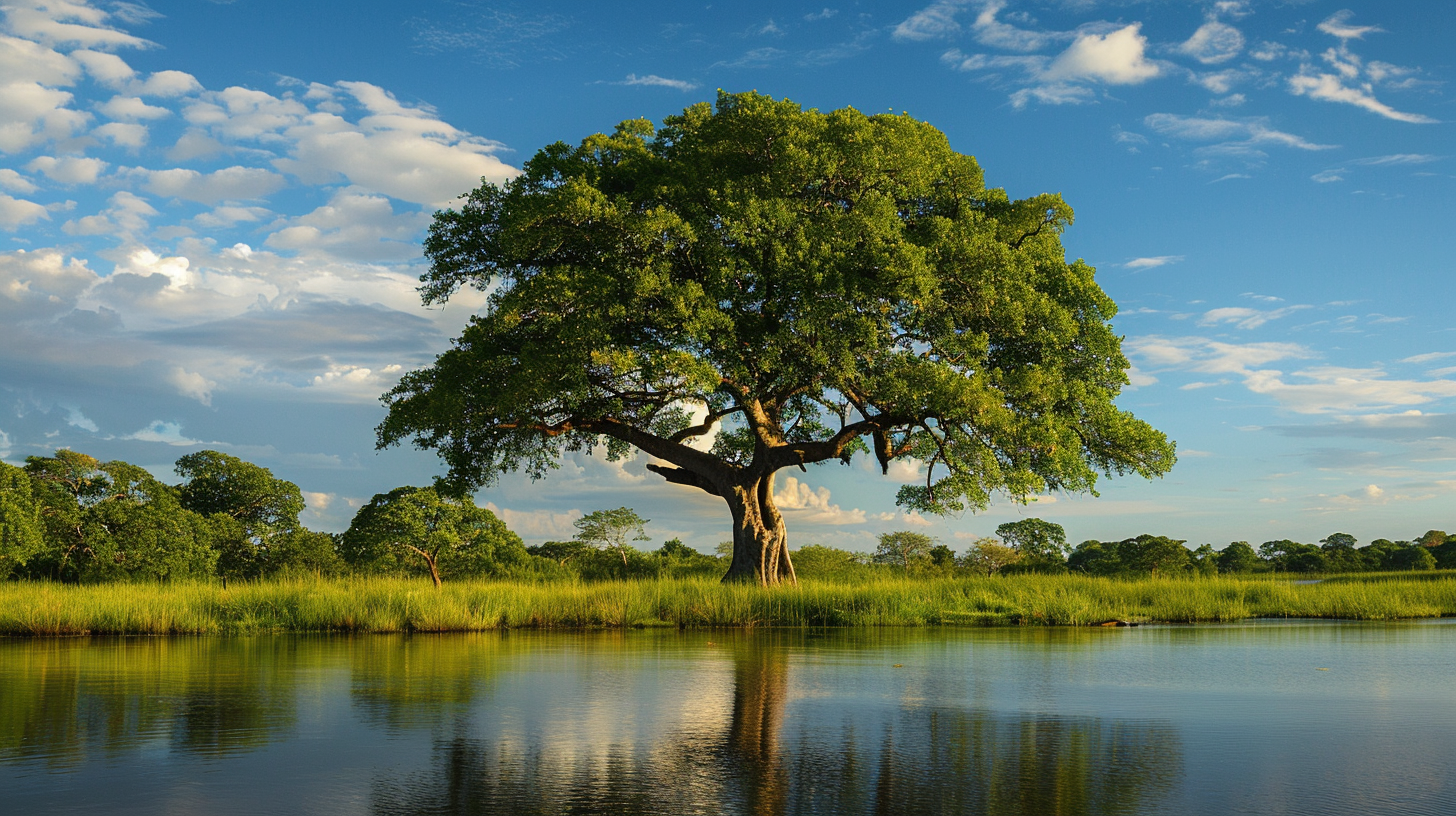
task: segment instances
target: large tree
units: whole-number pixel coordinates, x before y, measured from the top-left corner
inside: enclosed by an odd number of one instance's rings
[[[899,503],[939,514],[984,506],[997,491],[1019,498],[1050,490],[1093,491],[1099,474],[1161,475],[1174,464],[1173,446],[1162,434],[1113,405],[1129,367],[1109,322],[1116,309],[1083,261],[1068,262],[1059,239],[1073,212],[1055,193],[1013,201],[1003,190],[985,187],[977,161],[953,150],[940,130],[907,116],[815,111],[755,94],[720,94],[716,107],[699,103],[656,127],[644,120],[623,121],[612,133],[545,147],[505,185],[482,184],[458,208],[437,213],[424,248],[432,263],[421,291],[426,304],[440,304],[465,285],[490,293],[485,307],[433,366],[409,374],[384,397],[390,411],[378,430],[381,447],[406,441],[438,451],[448,466],[444,487],[462,492],[522,467],[534,479],[546,474],[564,451],[646,452],[661,477],[724,498],[733,518],[734,552],[725,580],[793,581],[783,521],[773,502],[775,472],[870,452],[886,472],[892,460],[909,457],[924,463],[924,482],[900,488]]]

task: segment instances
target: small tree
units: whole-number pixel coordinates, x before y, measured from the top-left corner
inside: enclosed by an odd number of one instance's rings
[[[978,572],[983,572],[989,577],[1005,568],[1022,560],[1024,556],[1019,550],[1001,544],[995,539],[987,537],[975,540],[961,559],[961,565]]]
[[[1029,518],[999,525],[995,533],[1008,545],[1020,552],[1024,561],[1028,562],[1061,564],[1066,560],[1067,553],[1065,529],[1060,525],[1037,518]]]
[[[943,544],[937,544],[929,550],[931,564],[935,567],[942,570],[950,570],[955,566],[956,558],[955,552],[949,547]]]
[[[340,549],[344,559],[361,571],[380,573],[411,571],[409,566],[418,558],[438,589],[443,577],[487,575],[525,560],[527,554],[519,538],[486,508],[477,507],[469,496],[457,499],[442,496],[433,488],[403,487],[373,497],[359,512],[341,539]]]
[[[908,571],[913,568],[922,566],[930,561],[930,550],[935,544],[934,539],[926,535],[909,531],[895,531],[881,534],[878,538],[878,546],[872,560],[876,563],[898,566]]]
[[[1433,548],[1445,543],[1448,536],[1446,532],[1441,530],[1429,530],[1415,541],[1422,546],[1428,548]]]
[[[40,507],[36,504],[30,479],[22,469],[0,462],[0,581],[23,566],[33,557],[41,553],[44,548],[43,528]]]
[[[1094,575],[1106,576],[1115,575],[1123,569],[1117,542],[1103,542],[1095,540],[1088,540],[1079,544],[1068,557],[1068,568],[1073,571]]]
[[[595,511],[576,520],[574,524],[578,530],[575,540],[590,547],[617,552],[621,558],[624,570],[628,569],[628,552],[631,548],[629,541],[650,541],[643,527],[651,520],[642,519],[631,508],[621,507],[616,509]]]

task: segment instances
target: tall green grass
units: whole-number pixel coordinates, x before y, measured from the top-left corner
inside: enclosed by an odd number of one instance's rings
[[[991,578],[884,578],[859,582],[805,581],[799,586],[769,590],[702,579],[540,583],[489,581],[448,583],[438,591],[424,581],[386,578],[292,579],[222,586],[211,583],[70,585],[24,582],[0,583],[0,635],[177,634],[288,632],[413,632],[478,631],[504,628],[759,627],[990,625],[1093,625],[1109,621],[1214,622],[1270,617],[1378,620],[1456,616],[1456,575],[1404,577],[1387,575],[1337,578],[1309,585],[1264,578],[1187,578],[1130,580],[1061,575],[1027,575]]]

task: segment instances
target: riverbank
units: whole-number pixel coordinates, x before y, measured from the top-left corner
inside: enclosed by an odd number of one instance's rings
[[[704,580],[580,583],[458,582],[435,589],[422,581],[384,578],[300,579],[221,586],[215,583],[74,585],[16,582],[0,584],[0,636],[235,634],[278,632],[420,632],[481,631],[508,628],[757,627],[1000,625],[1086,626],[1107,622],[1222,622],[1273,617],[1387,620],[1456,616],[1456,576],[1449,575],[1338,577],[1303,586],[1284,579],[1227,577],[1123,580],[1075,576],[1030,575],[971,579],[886,579],[849,585],[818,580],[771,591]]]

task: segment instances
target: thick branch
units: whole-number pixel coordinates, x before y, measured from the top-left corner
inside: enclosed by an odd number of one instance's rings
[[[645,468],[660,475],[669,482],[698,488],[712,495],[722,496],[723,494],[719,487],[709,480],[687,469],[671,467],[648,463]]]

